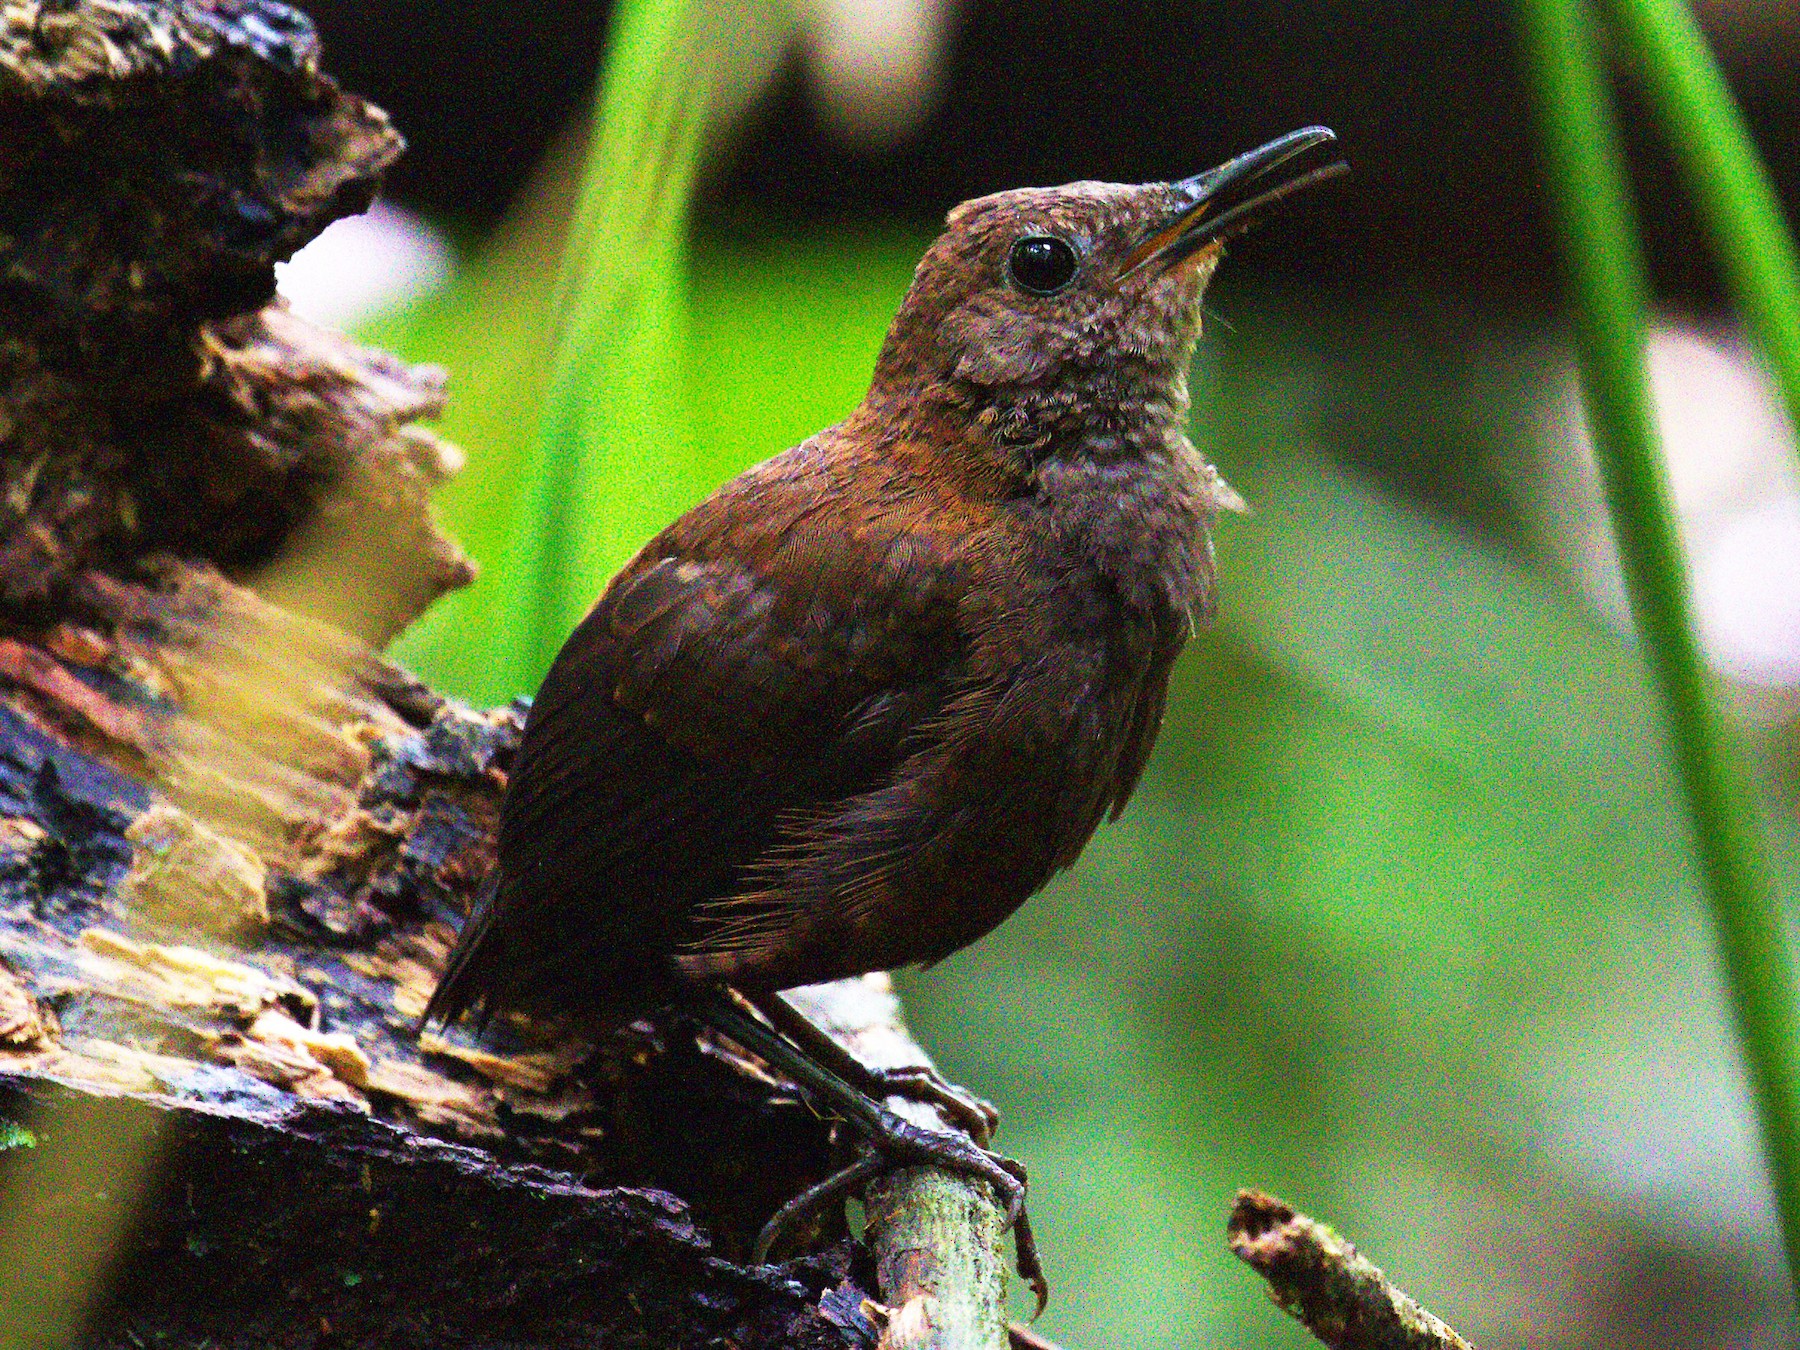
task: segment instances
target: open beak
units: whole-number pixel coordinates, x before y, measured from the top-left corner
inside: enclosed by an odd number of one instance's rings
[[[1318,147],[1335,144],[1336,134],[1322,125],[1299,129],[1198,175],[1172,185],[1178,199],[1170,217],[1152,229],[1125,259],[1120,274],[1121,279],[1149,266],[1166,270],[1212,244],[1225,240],[1255,223],[1267,210],[1292,195],[1348,171],[1349,165],[1340,158],[1306,171],[1299,160]]]

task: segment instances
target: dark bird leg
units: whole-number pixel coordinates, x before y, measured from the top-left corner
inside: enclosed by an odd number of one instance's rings
[[[760,1230],[753,1251],[753,1262],[763,1264],[783,1232],[801,1217],[833,1201],[847,1197],[892,1165],[875,1147],[866,1145],[855,1161],[795,1196],[780,1208]],[[1049,1293],[1027,1211],[1021,1210],[1013,1227],[1019,1274],[1033,1290],[1036,1303],[1033,1318],[1041,1314],[1047,1304]],[[1017,1169],[1019,1164],[1009,1159],[997,1159],[1004,1166]],[[1023,1182],[1023,1169],[1019,1167],[1018,1174]]]
[[[811,1057],[876,1101],[897,1095],[935,1106],[984,1147],[989,1144],[1000,1120],[995,1106],[946,1081],[936,1070],[925,1066],[879,1069],[866,1065],[810,1020],[779,993],[759,995],[731,991],[754,1008],[778,1030]]]
[[[863,1157],[787,1203],[758,1236],[757,1253],[761,1260],[779,1239],[782,1230],[804,1214],[844,1194],[891,1166],[927,1165],[975,1177],[991,1184],[1005,1209],[1004,1228],[1014,1230],[1019,1274],[1033,1289],[1041,1307],[1047,1299],[1047,1288],[1025,1211],[1027,1179],[1023,1165],[987,1151],[960,1132],[920,1128],[890,1110],[740,1006],[732,992],[714,988],[692,1002],[689,1010],[707,1025],[780,1070],[859,1130],[880,1157]],[[834,1044],[837,1055],[854,1059]]]
[[[865,1146],[855,1161],[791,1198],[768,1220],[759,1232],[753,1251],[753,1262],[760,1265],[767,1262],[772,1250],[784,1231],[802,1217],[835,1200],[847,1197],[891,1165],[875,1148]]]

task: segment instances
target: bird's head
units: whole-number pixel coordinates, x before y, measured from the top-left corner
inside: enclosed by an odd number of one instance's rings
[[[1345,168],[1341,161],[1307,169],[1315,151],[1337,139],[1327,128],[1309,126],[1184,181],[1131,185],[1091,182],[1007,191],[965,202],[949,213],[946,230],[924,256],[877,364],[871,398],[891,410],[895,400],[952,404],[981,421],[997,441],[1035,456],[1072,432],[1091,442],[1095,435],[1128,435],[1132,423],[1181,419],[1186,407],[1185,378],[1200,324],[1199,298],[1227,240],[1288,196]]]

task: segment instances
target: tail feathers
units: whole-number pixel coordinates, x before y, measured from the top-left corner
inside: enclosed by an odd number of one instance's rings
[[[447,962],[446,967],[424,1011],[413,1028],[419,1034],[436,1022],[446,1027],[471,1008],[478,1008],[478,1032],[484,1029],[492,1014],[488,974],[504,963],[497,960],[504,948],[503,940],[493,930],[498,907],[496,883],[491,879],[478,895]]]

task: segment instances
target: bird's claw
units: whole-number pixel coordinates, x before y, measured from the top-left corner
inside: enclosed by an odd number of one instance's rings
[[[752,1259],[755,1264],[764,1264],[786,1229],[805,1215],[847,1194],[885,1170],[886,1162],[875,1148],[865,1148],[855,1161],[786,1202],[762,1227],[754,1245]]]
[[[864,1138],[868,1152],[782,1206],[759,1233],[754,1251],[759,1264],[765,1260],[785,1230],[805,1214],[854,1190],[894,1166],[924,1165],[972,1176],[988,1183],[1004,1206],[1003,1231],[1014,1230],[1019,1273],[1034,1289],[1041,1309],[1048,1294],[1026,1213],[1027,1173],[1022,1165],[984,1147],[998,1114],[925,1069],[885,1076],[863,1065],[777,996],[759,1021],[755,1003],[734,991],[718,991],[700,1007],[707,1022],[737,1043],[789,1072],[808,1093],[835,1108]],[[920,1126],[881,1104],[869,1091],[891,1091],[894,1086],[963,1116],[974,1128],[967,1134],[952,1128]]]
[[[1025,1201],[1029,1179],[1024,1165],[1016,1160],[984,1149],[986,1158],[1005,1176],[1005,1184],[997,1183],[997,1188],[1006,1199],[1006,1214],[1002,1231],[1009,1231],[1025,1218]]]
[[[1003,1208],[1002,1232],[1014,1232],[1018,1274],[1032,1289],[1037,1302],[1034,1319],[1048,1302],[1048,1290],[1026,1208],[1029,1175],[1022,1163],[987,1149],[956,1131],[926,1129],[884,1109],[879,1114],[876,1126],[864,1136],[865,1148],[855,1161],[791,1199],[765,1224],[756,1241],[753,1258],[759,1264],[765,1262],[785,1231],[808,1213],[848,1194],[897,1166],[928,1165],[984,1180],[993,1188]]]
[[[871,1140],[897,1161],[936,1166],[987,1180],[1005,1200],[1008,1216],[1006,1225],[1009,1229],[1023,1207],[1026,1186],[1022,1167],[955,1131],[926,1129],[884,1108],[880,1113],[880,1127]]]
[[[1016,1189],[1009,1197],[1003,1232],[1009,1229],[1014,1233],[1016,1266],[1019,1275],[1032,1289],[1036,1301],[1032,1321],[1041,1315],[1048,1303],[1049,1287],[1041,1262],[1025,1203],[1029,1176],[1022,1162],[989,1151],[987,1157],[1014,1181]]]

